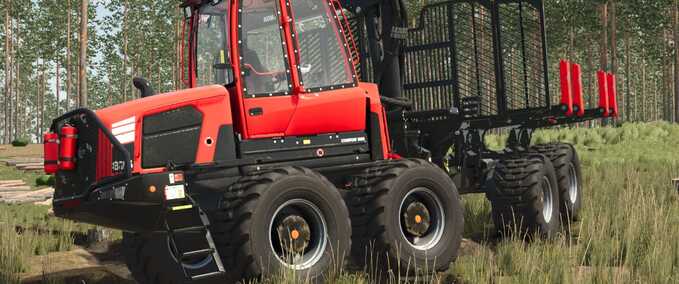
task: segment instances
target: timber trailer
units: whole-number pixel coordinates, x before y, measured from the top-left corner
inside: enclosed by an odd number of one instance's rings
[[[337,1],[333,0],[188,0],[183,2],[186,39],[180,60],[185,67],[182,78],[189,88],[157,96],[143,78],[133,80],[142,97],[138,99],[99,110],[77,109],[55,119],[44,138],[46,171],[55,175],[54,213],[63,218],[124,230],[123,241],[126,263],[139,283],[229,282],[266,277],[289,268],[302,279],[320,282],[348,256],[354,264],[390,268],[444,270],[457,256],[464,225],[460,193],[485,193],[492,206],[492,218],[499,232],[517,231],[546,239],[558,233],[562,222],[577,220],[582,197],[580,165],[574,148],[567,144],[530,145],[534,129],[617,116],[614,76],[599,72],[599,105],[585,108],[578,64],[560,62],[561,97],[551,98],[542,0],[452,0],[424,6],[416,27],[411,29],[403,0]],[[484,141],[489,130],[502,128],[509,133],[504,151],[488,150]]]

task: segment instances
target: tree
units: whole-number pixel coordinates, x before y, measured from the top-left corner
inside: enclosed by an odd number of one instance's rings
[[[80,56],[79,79],[79,107],[87,107],[88,103],[87,84],[87,62],[88,28],[88,6],[89,0],[82,0],[81,9],[80,41]]]
[[[72,94],[72,73],[71,50],[71,25],[72,19],[71,4],[71,0],[67,0],[67,8],[66,12],[67,16],[67,22],[66,37],[67,41],[66,54],[67,76],[66,83],[66,92],[65,109],[69,110],[70,106],[69,101]]]
[[[11,80],[9,79],[11,75],[10,66],[10,49],[11,51],[10,43],[11,45],[10,37],[10,20],[11,0],[5,0],[5,25],[4,29],[5,39],[5,68],[4,109],[4,128],[3,143],[9,143],[9,134],[10,130],[9,115],[9,105],[11,94]]]
[[[675,122],[679,124],[679,0],[674,0],[673,7],[674,7],[673,12],[673,20],[674,42],[674,55],[675,59],[674,66],[674,103],[675,111],[674,109],[675,117]]]

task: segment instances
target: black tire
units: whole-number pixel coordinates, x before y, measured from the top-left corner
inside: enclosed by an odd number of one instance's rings
[[[186,283],[186,278],[180,266],[172,254],[170,253],[167,235],[160,234],[146,235],[124,232],[123,235],[123,253],[127,267],[136,281],[141,284],[175,284]],[[226,278],[220,277],[200,281],[200,283],[225,283]]]
[[[220,208],[209,213],[213,221],[212,234],[231,280],[253,279],[275,275],[286,267],[273,250],[272,235],[269,231],[273,217],[279,207],[291,200],[306,200],[318,208],[325,220],[328,241],[318,261],[306,268],[295,269],[295,275],[306,281],[318,282],[326,272],[344,263],[342,256],[347,255],[350,248],[351,225],[347,208],[338,190],[323,176],[309,169],[297,167],[286,167],[278,169],[255,173],[242,178],[228,189],[224,196]]]
[[[523,155],[515,155],[499,160],[494,173],[494,186],[490,186],[487,192],[487,196],[492,206],[492,219],[498,230],[503,234],[518,233],[527,237],[538,236],[549,239],[555,236],[560,231],[559,202],[559,195],[555,171],[550,160],[541,154],[527,153]]]
[[[533,150],[548,157],[552,163],[555,169],[561,200],[560,212],[564,220],[561,222],[578,221],[582,199],[582,181],[581,168],[579,158],[575,149],[571,144],[561,143],[554,143],[552,144],[546,144],[536,145],[532,147]]]
[[[354,187],[348,195],[353,227],[353,237],[352,258],[357,265],[373,269],[390,269],[399,273],[413,273],[414,269],[432,271],[444,271],[456,259],[461,241],[463,229],[463,212],[459,194],[453,182],[443,170],[428,162],[417,159],[387,161],[367,170],[354,179]],[[428,190],[426,194],[437,197],[444,217],[436,221],[436,209],[432,210],[430,225],[422,236],[426,240],[431,234],[432,238],[426,249],[406,237],[411,234],[401,215],[406,200],[419,197],[410,195],[420,188]],[[433,224],[442,224],[441,233],[437,235]],[[428,209],[434,208],[431,201],[422,200]]]

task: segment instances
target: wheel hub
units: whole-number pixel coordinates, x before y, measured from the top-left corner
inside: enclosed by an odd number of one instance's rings
[[[575,204],[578,197],[578,185],[579,187],[578,180],[577,171],[576,171],[574,166],[572,163],[568,165],[569,169],[569,185],[568,192],[571,204]]]
[[[296,215],[291,215],[286,217],[282,220],[277,228],[278,235],[283,250],[288,253],[298,254],[302,254],[308,246],[311,238],[311,231],[307,222],[303,217]]]
[[[328,229],[323,213],[317,206],[308,200],[304,199],[293,199],[287,201],[278,207],[272,217],[269,226],[270,243],[272,252],[276,255],[281,264],[291,269],[298,270],[306,269],[316,264],[323,256],[329,241],[327,237]]]
[[[418,187],[411,190],[405,195],[401,201],[400,210],[400,229],[402,235],[413,248],[420,250],[427,250],[436,246],[440,241],[444,231],[445,225],[445,215],[442,203],[438,196],[430,189],[425,187]]]
[[[423,203],[417,201],[409,204],[406,209],[405,213],[403,215],[403,220],[405,224],[406,229],[409,233],[415,236],[420,237],[426,234],[429,228],[431,223],[429,210],[427,208]]]
[[[552,213],[554,205],[553,203],[552,188],[549,179],[545,176],[542,180],[542,186],[541,199],[543,206],[542,212],[543,216],[545,222],[549,223],[552,218]]]

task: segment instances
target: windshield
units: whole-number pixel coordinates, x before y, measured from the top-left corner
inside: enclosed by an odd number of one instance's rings
[[[228,2],[220,1],[215,4],[205,4],[200,7],[198,11],[198,18],[196,38],[196,85],[201,86],[213,84],[227,84],[233,81],[230,62],[228,30]]]

